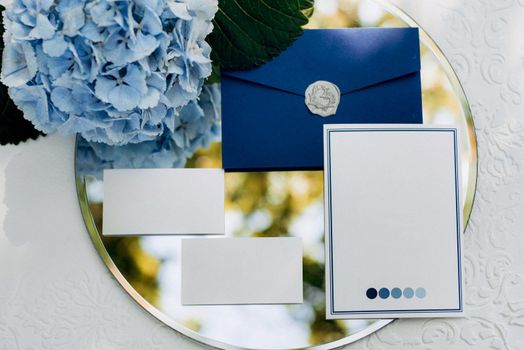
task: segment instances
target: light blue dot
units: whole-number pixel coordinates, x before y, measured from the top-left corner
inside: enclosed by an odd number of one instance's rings
[[[396,299],[399,299],[402,295],[402,293],[401,289],[397,288],[393,288],[391,291],[391,296]]]
[[[380,298],[385,299],[389,298],[390,292],[387,288],[382,288],[379,290],[379,294]]]
[[[416,289],[415,294],[417,297],[421,299],[425,297],[426,295],[426,290],[423,288],[421,287]]]
[[[414,292],[413,289],[408,287],[409,288],[405,288],[403,292],[404,297],[410,299],[414,296]]]

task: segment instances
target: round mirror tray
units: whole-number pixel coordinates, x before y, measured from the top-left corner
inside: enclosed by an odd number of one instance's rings
[[[93,157],[86,142],[78,138],[76,154],[76,175],[79,200],[88,231],[101,257],[117,280],[131,297],[151,314],[169,326],[201,343],[221,348],[276,349],[291,349],[306,348],[329,349],[350,343],[370,334],[387,325],[394,320],[325,320],[323,217],[323,172],[317,171],[238,173],[226,173],[226,235],[236,237],[266,237],[288,235],[301,237],[304,245],[303,271],[304,303],[297,305],[181,306],[180,298],[180,236],[162,236],[103,237],[101,233],[103,197],[102,169],[114,166]],[[466,225],[472,207],[477,171],[476,144],[472,116],[460,84],[448,61],[430,38],[420,27],[424,124],[457,126],[461,132],[462,190],[464,194],[462,206]],[[362,0],[319,1],[308,27],[313,28],[357,27],[419,27],[416,23],[399,9],[385,3]],[[218,142],[197,151],[185,166],[221,168],[221,148]],[[110,152],[118,153],[120,149],[116,148]]]

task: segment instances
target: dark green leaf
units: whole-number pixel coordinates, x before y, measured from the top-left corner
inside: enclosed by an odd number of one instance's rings
[[[29,139],[36,139],[39,135],[43,135],[42,133],[35,129],[31,122],[30,122],[23,117],[23,113],[14,105],[8,94],[8,90],[6,86],[0,83],[0,145],[13,144],[17,144],[25,141]],[[1,65],[1,58],[4,46],[2,38],[4,30],[4,26],[0,24],[0,67]],[[3,12],[4,7],[0,6],[0,12]]]
[[[232,69],[247,69],[264,63],[279,54],[298,38],[303,32],[302,26],[308,23],[308,16],[311,15],[314,2],[313,0],[219,0],[219,9],[214,20],[214,29],[209,38],[209,42],[212,47],[212,58],[221,68]]]

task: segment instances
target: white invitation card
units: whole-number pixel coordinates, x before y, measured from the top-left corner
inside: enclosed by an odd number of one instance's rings
[[[463,292],[461,236],[462,232],[462,215],[460,189],[459,135],[456,128],[410,125],[353,125],[326,125],[324,129],[326,270],[326,318],[331,319],[422,317],[440,317],[461,316],[463,312]]]
[[[157,235],[178,234],[182,235],[205,234],[225,234],[224,189],[224,173],[222,169],[203,169],[132,169],[104,170],[103,234],[110,236],[139,235]]]
[[[302,253],[302,240],[295,237],[279,237],[277,238],[199,238],[182,240],[182,288],[181,292],[183,305],[260,304],[286,304],[303,303]]]

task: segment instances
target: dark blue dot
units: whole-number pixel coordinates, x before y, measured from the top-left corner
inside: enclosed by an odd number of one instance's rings
[[[425,297],[426,295],[426,290],[423,288],[421,287],[416,289],[415,294],[417,297],[421,299]]]
[[[397,288],[393,288],[391,291],[391,296],[396,299],[399,299],[402,295],[402,293],[401,289]]]
[[[383,299],[387,299],[389,297],[390,293],[389,289],[385,288],[381,288],[379,291],[379,296]]]
[[[377,290],[374,288],[369,288],[366,292],[366,296],[370,299],[375,299],[377,296]]]
[[[403,292],[404,297],[409,299],[413,297],[414,296],[414,292],[413,289],[408,287],[409,288],[405,288]]]

